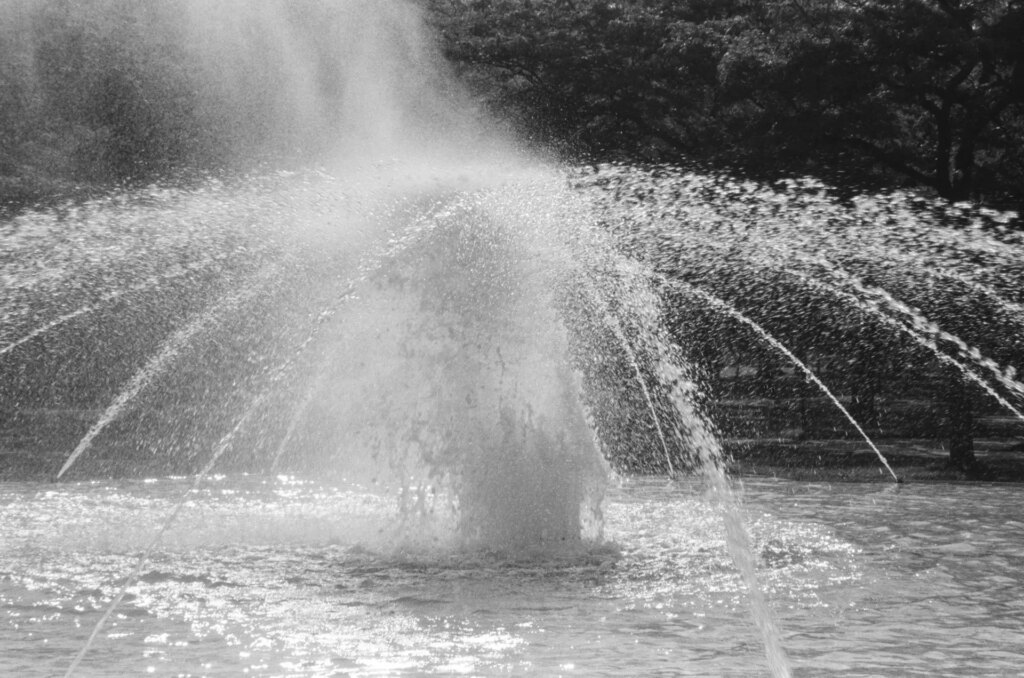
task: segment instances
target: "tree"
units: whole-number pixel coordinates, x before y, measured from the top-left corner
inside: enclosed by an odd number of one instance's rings
[[[829,138],[926,187],[949,200],[1024,198],[1019,189],[1024,179],[1024,38],[1024,3],[1014,0],[876,0],[871,2],[849,1],[849,23],[837,31],[837,40],[848,44],[861,87],[850,88],[857,98],[833,99],[822,102],[850,109],[844,125],[827,131]],[[840,64],[830,64],[831,75],[841,79]]]
[[[919,186],[952,201],[971,199],[1006,204],[1024,203],[1024,28],[1023,0],[771,0],[767,2],[687,0],[576,1],[428,0],[449,56],[491,107],[524,123],[540,141],[552,141],[578,156],[679,162],[684,159],[768,175],[783,172],[808,172],[849,181]]]

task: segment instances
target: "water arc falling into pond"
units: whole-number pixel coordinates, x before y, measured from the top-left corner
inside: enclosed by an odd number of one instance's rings
[[[899,477],[892,468],[886,458],[856,420],[832,392],[811,369],[785,346],[758,324],[742,313],[717,297],[691,285],[677,281],[670,281],[669,285],[699,298],[713,308],[746,325],[756,332],[760,337],[787,358],[807,376],[831,401],[854,427],[876,455],[895,482],[901,482]]]

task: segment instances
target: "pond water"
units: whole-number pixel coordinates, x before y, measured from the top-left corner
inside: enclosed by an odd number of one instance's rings
[[[183,676],[638,675],[767,676],[764,651],[722,536],[721,518],[697,484],[653,478],[618,480],[604,501],[604,541],[506,553],[459,549],[443,529],[398,520],[394,503],[357,486],[332,485],[291,477],[219,476],[208,479],[175,519],[75,675],[166,675]],[[741,490],[759,561],[759,573],[797,676],[1002,676],[1019,674],[1024,656],[1024,518],[1018,485],[907,485],[798,483],[780,480],[747,480]],[[0,676],[62,676],[145,548],[192,481],[183,477],[67,484],[11,483],[0,485]]]

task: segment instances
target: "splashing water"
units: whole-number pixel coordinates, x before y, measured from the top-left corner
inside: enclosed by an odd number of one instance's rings
[[[400,497],[404,541],[430,535],[424,546],[451,548],[450,544],[508,552],[537,545],[600,540],[600,504],[607,471],[579,395],[585,386],[571,368],[571,342],[562,315],[575,313],[562,296],[580,280],[603,294],[628,295],[633,282],[593,275],[607,262],[625,265],[604,234],[586,221],[585,197],[567,189],[551,170],[524,168],[493,183],[438,189],[411,201],[402,191],[376,199],[340,200],[345,183],[326,176],[288,178],[274,196],[277,209],[297,210],[287,222],[288,233],[314,233],[309,243],[295,239],[275,257],[264,244],[265,270],[227,269],[214,302],[189,315],[161,342],[120,351],[130,377],[62,466],[85,474],[98,459],[108,467],[126,457],[122,443],[151,446],[174,440],[152,463],[178,463],[203,453],[194,447],[182,456],[171,452],[189,438],[200,441],[219,429],[219,442],[196,477],[196,485],[214,468],[317,468],[319,473],[357,474]],[[309,198],[326,194],[347,212],[353,237],[338,239],[344,249],[329,251],[315,218],[325,208]],[[198,392],[204,394],[204,409],[221,400],[212,419],[146,431],[143,424],[155,411],[177,411]],[[174,508],[134,568],[136,577],[192,490]],[[663,335],[649,309],[630,319],[632,332]],[[632,358],[638,379],[651,341],[644,338]],[[264,222],[259,235],[279,244],[288,240]],[[104,623],[135,577],[131,575],[98,626]],[[240,250],[256,249],[240,232],[232,244]],[[76,336],[56,327],[51,333],[74,345]],[[203,362],[201,375],[191,363],[211,355],[223,362]],[[647,391],[647,411],[656,415],[652,392]],[[757,581],[751,570],[744,575],[753,592]],[[128,438],[114,430],[114,422],[132,432]],[[299,409],[285,405],[298,392]],[[315,215],[307,225],[300,220],[302,214]],[[289,460],[284,444],[298,456]],[[94,457],[80,456],[90,446]]]
[[[610,201],[602,172],[586,176],[595,186],[568,186],[564,174],[541,168],[505,168],[488,181],[438,178],[427,191],[389,183],[389,191],[368,193],[361,185],[324,174],[279,176],[273,191],[275,208],[255,231],[213,232],[197,255],[225,263],[189,296],[161,295],[160,287],[122,287],[122,307],[140,313],[176,304],[167,333],[120,344],[117,360],[103,366],[125,376],[106,411],[78,444],[94,448],[72,467],[85,475],[92,468],[131,468],[141,449],[162,450],[144,461],[153,469],[174,469],[202,453],[201,440],[219,439],[195,478],[197,484],[216,467],[258,470],[264,468],[358,476],[399,497],[402,542],[422,549],[480,548],[498,551],[600,538],[600,504],[607,472],[599,449],[614,460],[615,449],[602,433],[593,372],[571,369],[590,358],[576,334],[590,316],[612,336],[602,369],[612,369],[616,352],[627,363],[625,387],[636,389],[660,440],[650,451],[672,469],[680,449],[708,476],[711,497],[721,509],[730,554],[741,574],[775,676],[791,672],[758,575],[741,509],[725,476],[721,443],[701,409],[700,387],[664,321],[667,300],[657,291],[669,268],[704,301],[717,298],[722,277],[694,278],[682,265],[685,256],[701,259],[700,273],[712,270],[708,251],[718,245],[711,232],[700,237],[664,220],[659,231],[625,233],[624,225],[637,230],[637,203]],[[49,328],[46,336],[67,355],[83,355],[82,315]],[[6,364],[29,364],[40,334],[8,351]],[[610,167],[609,177],[659,185],[673,179]],[[30,299],[39,318],[64,301],[48,292]],[[216,251],[222,241],[235,253],[256,252],[252,265]],[[320,220],[333,212],[345,225],[335,233]],[[175,414],[196,401],[203,405],[184,421]],[[229,204],[250,194],[224,191],[218,198]],[[1016,395],[998,380],[990,386],[1008,400]],[[755,259],[762,244],[751,236],[746,256]],[[94,380],[93,365],[85,361],[78,379]],[[804,259],[794,256],[773,265],[796,268]],[[260,179],[255,197],[261,202],[269,180]],[[780,243],[795,250],[804,245],[795,237]],[[677,246],[683,238],[700,250],[692,253]],[[167,516],[169,526],[192,489]],[[211,229],[237,228],[229,221],[210,224]],[[167,261],[168,279],[183,264]],[[33,384],[16,382],[29,395]],[[187,194],[173,200],[187,206]]]
[[[510,154],[481,154],[465,133],[438,145],[423,140],[464,118],[415,79],[441,79],[439,73],[404,72],[402,64],[434,58],[414,12],[394,9],[377,18],[360,3],[341,3],[367,22],[342,59],[347,94],[340,116],[354,131],[337,142],[352,160],[328,170],[270,173],[183,189],[152,187],[49,210],[26,211],[3,225],[0,392],[4,410],[71,418],[48,424],[53,434],[21,455],[24,467],[42,476],[194,475],[142,543],[141,553],[66,673],[72,675],[203,483],[214,471],[286,472],[370,486],[398,506],[384,538],[396,553],[592,556],[603,542],[602,504],[612,464],[629,455],[648,471],[701,471],[774,676],[791,675],[790,663],[765,590],[745,513],[725,472],[726,458],[700,379],[703,369],[680,340],[680,289],[698,303],[745,323],[788,356],[864,431],[818,376],[769,330],[775,324],[805,324],[806,298],[905,333],[966,373],[1018,417],[1024,388],[1016,378],[1014,347],[970,335],[970,305],[983,297],[992,335],[1016,337],[1023,326],[1024,241],[1001,226],[1006,214],[940,214],[899,193],[842,203],[813,181],[773,187],[673,169],[621,166],[557,169]],[[275,44],[296,63],[292,95],[309,124],[327,126],[311,68],[282,33]],[[282,3],[245,15],[266,29],[282,16]],[[224,31],[223,15],[189,4],[196,16],[213,17],[211,32]],[[966,228],[947,228],[942,219],[968,220]],[[425,100],[431,116],[412,115]],[[864,435],[894,479],[897,474]]]
[[[719,310],[728,315],[749,326],[767,342],[788,358],[815,383],[845,416],[869,445],[894,480],[899,481],[898,477],[889,464],[885,457],[849,412],[838,399],[814,373],[788,349],[769,334],[762,327],[717,298],[691,286],[681,283],[687,293],[697,295],[711,307]]]
[[[503,166],[470,182],[455,173],[409,184],[383,174],[373,186],[321,173],[259,178],[251,191],[209,187],[198,193],[197,214],[219,199],[228,214],[248,214],[259,226],[227,219],[185,234],[185,259],[145,262],[153,280],[174,281],[181,270],[207,271],[191,293],[137,285],[89,292],[101,299],[114,293],[128,313],[156,312],[171,320],[163,337],[143,333],[128,343],[119,329],[117,360],[104,360],[103,369],[124,375],[119,391],[76,449],[92,446],[95,457],[69,457],[80,473],[137,466],[140,455],[149,469],[177,470],[202,454],[201,440],[218,439],[195,482],[215,469],[273,469],[359,476],[399,498],[403,542],[421,548],[481,548],[509,552],[537,544],[600,540],[600,504],[607,472],[600,451],[614,460],[617,451],[600,416],[597,371],[614,368],[616,352],[627,365],[621,387],[636,389],[659,440],[650,451],[674,471],[690,463],[707,474],[712,498],[721,509],[729,551],[742,576],[774,675],[789,675],[789,663],[759,580],[742,511],[725,476],[721,442],[700,406],[700,387],[665,323],[666,300],[657,290],[668,275],[712,306],[737,283],[731,260],[748,258],[761,269],[793,269],[820,286],[832,279],[814,278],[805,248],[819,245],[816,237],[727,220],[730,205],[703,198],[701,221],[675,221],[646,202],[613,199],[612,181],[636,190],[680,182],[670,194],[675,202],[689,200],[682,189],[697,180],[616,167],[585,174]],[[31,364],[35,342],[46,336],[62,355],[83,355],[82,322],[96,312],[67,319],[9,350],[6,364]],[[593,358],[578,334],[590,318],[612,336],[595,370],[571,368]],[[187,221],[190,195],[149,196],[143,211]],[[50,290],[31,297],[27,283],[21,299],[42,319],[66,302]],[[879,293],[846,280],[840,300],[862,292],[870,309],[897,308],[876,304]],[[84,360],[72,384],[95,381],[94,364]],[[989,384],[1007,403],[1018,396],[1002,379]],[[723,255],[714,220],[731,235],[742,229]],[[14,385],[31,398],[33,383],[23,379]],[[130,197],[117,207],[134,220]],[[843,244],[832,239],[833,258]]]

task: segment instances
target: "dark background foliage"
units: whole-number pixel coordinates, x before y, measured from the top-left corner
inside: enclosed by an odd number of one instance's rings
[[[1012,0],[420,0],[462,82],[496,115],[512,120],[530,142],[575,160],[617,159],[699,164],[764,177],[810,173],[838,185],[859,188],[916,187],[941,197],[1020,209],[1024,198],[1024,1]],[[231,32],[198,33],[185,19],[188,2],[7,0],[0,15],[0,197],[6,203],[83,184],[147,180],[178,172],[314,153],[324,126],[306,119],[292,101],[286,51],[248,11]],[[299,40],[305,54],[331,51],[329,24],[342,20],[323,3],[304,3],[291,17],[289,40]],[[321,54],[320,89],[340,108],[327,57]]]
[[[570,157],[708,163],[715,167],[775,178],[781,172],[810,173],[838,183],[870,187],[914,186],[950,200],[974,200],[1016,209],[1024,200],[1024,4],[1018,0],[596,0],[428,0],[447,53],[463,77],[498,113],[515,116],[540,144],[559,146]]]

